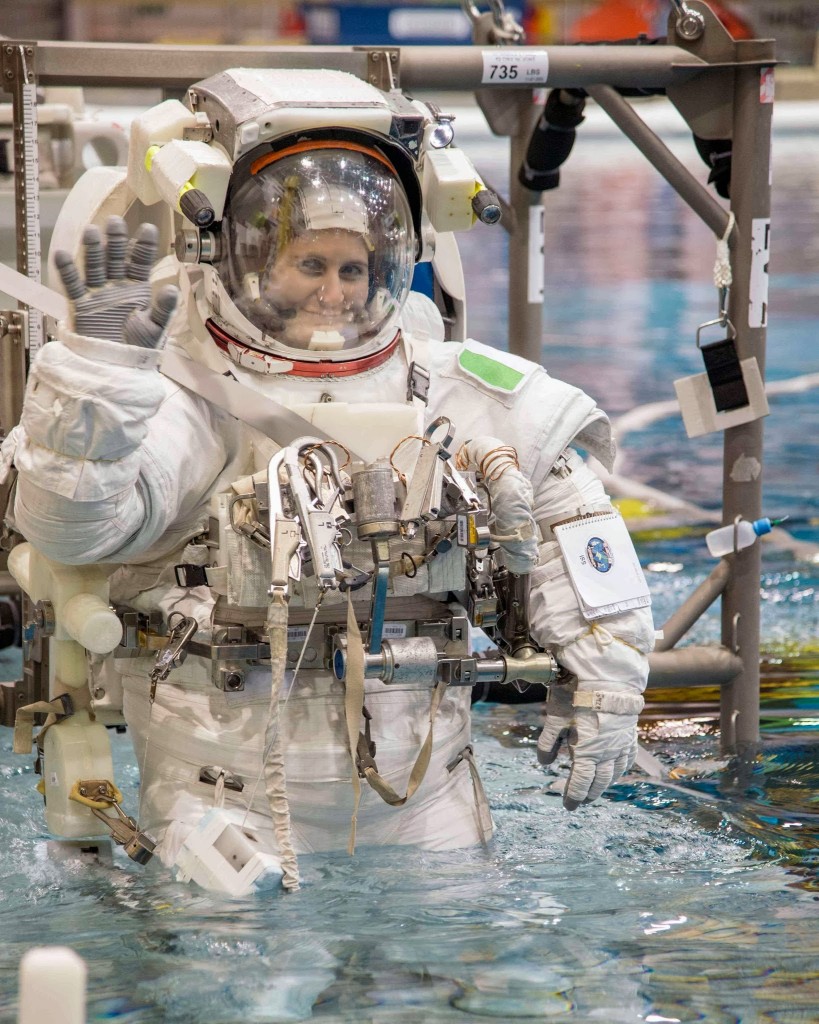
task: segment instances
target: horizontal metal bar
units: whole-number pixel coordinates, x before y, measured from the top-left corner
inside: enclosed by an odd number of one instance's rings
[[[648,705],[646,710],[639,717],[644,721],[662,721],[681,718],[698,717],[717,719],[718,705],[715,701],[706,701],[691,702],[687,701],[674,704],[668,704],[664,702]],[[814,721],[819,721],[819,709],[812,710],[794,707],[784,707],[780,709],[773,709],[762,707],[759,712],[760,718],[764,720],[787,719],[798,719]]]
[[[700,617],[724,591],[730,579],[731,567],[727,560],[722,559],[715,567],[711,573],[670,617],[662,628],[663,637],[655,644],[655,651],[662,652],[672,649]]]
[[[357,51],[347,47],[275,47],[151,45],[42,41],[37,44],[36,65],[38,82],[43,85],[122,86],[181,89],[230,67],[269,68],[332,68],[349,72],[363,78],[367,76],[367,51]]]
[[[707,64],[681,48],[670,46],[634,46],[622,45],[600,46],[576,45],[578,46],[514,47],[515,52],[548,53],[548,87],[580,87],[602,82],[616,86],[662,87],[685,80],[707,68]],[[497,55],[497,47],[459,47],[417,46],[401,48],[400,59],[401,86],[410,89],[449,89],[472,90],[485,87],[510,88],[491,81],[484,81],[484,55]]]
[[[650,670],[648,684],[649,688],[715,686],[729,682],[744,669],[742,660],[726,648],[719,646],[692,646],[669,651],[656,651],[649,655]]]
[[[336,47],[298,47],[192,46],[41,41],[37,43],[36,68],[40,84],[111,85],[182,88],[228,67],[336,68],[367,78],[367,48]],[[515,47],[517,53],[548,53],[548,85],[564,87],[608,83],[616,86],[661,87],[684,80],[708,67],[706,63],[681,48],[670,46],[581,46]],[[510,88],[497,82],[484,82],[484,54],[496,55],[496,47],[450,46],[400,47],[400,76],[403,89],[473,90],[479,87]]]

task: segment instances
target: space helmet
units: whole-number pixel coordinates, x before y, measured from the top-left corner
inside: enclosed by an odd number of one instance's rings
[[[396,347],[401,310],[409,294],[415,263],[433,259],[437,235],[468,229],[478,218],[490,223],[479,201],[488,193],[464,152],[453,146],[452,118],[431,104],[411,98],[388,82],[383,89],[347,71],[313,68],[238,68],[223,70],[191,86],[184,101],[167,99],[132,121],[127,182],[130,191],[145,207],[164,202],[171,213],[183,289],[194,298],[196,313],[214,342],[235,362],[261,372],[327,375],[365,370]]]
[[[395,339],[397,321],[410,289],[416,254],[416,236],[409,201],[393,165],[383,152],[365,142],[334,138],[302,138],[287,144],[250,153],[236,164],[227,193],[220,229],[220,259],[214,263],[220,293],[212,318],[217,328],[236,342],[264,354],[307,363],[359,359],[381,351]]]

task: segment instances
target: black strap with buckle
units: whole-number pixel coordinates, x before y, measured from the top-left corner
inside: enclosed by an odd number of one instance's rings
[[[182,563],[174,566],[174,570],[178,586],[188,588],[200,586],[208,586],[207,567],[188,563]]]
[[[733,337],[729,337],[708,345],[700,346],[717,411],[729,411],[749,405],[749,399]]]

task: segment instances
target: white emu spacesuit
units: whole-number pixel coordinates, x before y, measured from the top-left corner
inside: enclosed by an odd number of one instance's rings
[[[461,227],[476,181],[450,196],[442,159],[462,169],[460,151],[430,148],[431,112],[338,72],[233,70],[193,87],[186,106],[170,100],[135,124],[123,206],[138,198],[143,215],[173,205],[187,216],[173,255],[156,266],[152,284],[178,286],[180,303],[165,331],[174,300],[166,291],[147,312],[154,233],[142,228],[126,259],[123,221],[111,221],[104,249],[98,232],[86,232],[84,276],[63,254],[57,261],[73,302],[73,318],[33,364],[22,419],[4,449],[19,471],[12,523],[37,550],[65,564],[112,563],[111,603],[138,616],[144,632],[160,610],[165,626],[191,622],[188,657],[149,683],[157,653],[140,646],[114,654],[141,774],[140,826],[159,839],[163,861],[190,866],[191,838],[215,805],[277,854],[345,846],[355,803],[358,844],[414,844],[437,851],[476,844],[492,830],[470,749],[470,680],[482,670],[463,643],[463,622],[493,625],[494,596],[486,558],[529,583],[528,654],[548,648],[564,671],[551,696],[538,753],[548,764],[566,739],[573,761],[565,806],[594,799],[632,763],[653,630],[644,585],[600,483],[570,446],[578,445],[608,465],[613,453],[607,420],[585,393],[551,378],[541,367],[474,342],[445,342],[443,320],[432,301],[409,291],[414,267],[436,230]],[[271,552],[293,522],[300,523],[299,548],[286,551],[287,673],[273,687],[279,710],[271,714],[271,669],[259,646],[272,603]],[[344,451],[385,473],[404,511],[400,529],[362,518],[367,487],[346,475]],[[468,470],[499,486],[483,540],[454,543],[455,522],[479,535]],[[582,527],[578,560],[604,583],[628,562],[632,577],[599,594],[570,570],[572,542],[559,534],[564,523]],[[310,445],[276,437],[272,402],[298,413],[316,435]],[[506,523],[501,480],[532,505]],[[351,706],[349,677],[354,661],[364,687]],[[289,825],[277,831],[275,800],[289,806]],[[267,778],[262,763],[279,758],[277,779]],[[411,494],[421,462],[427,484]],[[398,655],[419,659],[414,676]]]

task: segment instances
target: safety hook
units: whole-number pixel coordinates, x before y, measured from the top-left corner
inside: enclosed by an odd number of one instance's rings
[[[705,30],[705,19],[702,13],[690,9],[684,0],[670,0],[677,17],[675,28],[678,35],[686,41],[693,42],[700,38]]]
[[[496,43],[519,43],[524,37],[524,28],[516,22],[511,14],[506,11],[503,0],[489,0],[489,6],[495,31]],[[483,16],[477,5],[471,0],[461,0],[461,7],[473,25],[477,25]]]

